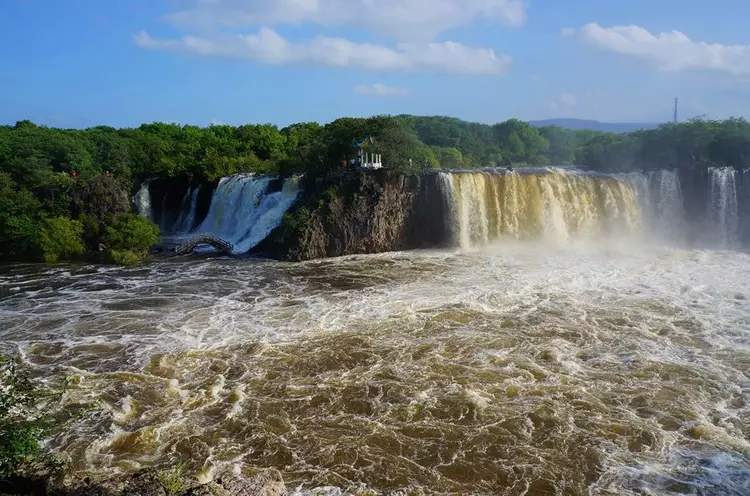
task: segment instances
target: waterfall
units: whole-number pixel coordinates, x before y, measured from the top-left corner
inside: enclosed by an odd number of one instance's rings
[[[153,220],[153,214],[151,204],[150,186],[150,181],[144,181],[141,185],[138,191],[133,198],[136,210],[138,214],[151,220]]]
[[[200,225],[192,231],[197,234],[210,234],[232,243],[234,254],[246,253],[268,236],[272,230],[280,224],[284,214],[293,204],[299,193],[299,178],[286,179],[281,190],[269,193],[267,191],[272,178],[264,176],[259,177],[249,174],[240,174],[222,178],[212,197],[207,216]]]
[[[196,213],[199,193],[201,189],[201,185],[189,188],[182,200],[180,213],[174,225],[173,232],[178,233],[187,233],[191,231],[195,223]]]
[[[677,170],[662,170],[618,174],[617,177],[627,182],[633,187],[637,199],[642,211],[644,226],[648,233],[657,238],[673,241],[684,241],[686,234],[686,226],[682,188]]]
[[[640,223],[640,210],[634,189],[629,183],[616,177],[556,169],[544,169],[525,171],[507,171],[489,170],[466,172],[441,173],[440,179],[448,196],[455,243],[464,248],[502,238],[521,239],[543,239],[563,241],[576,237],[590,237],[638,230]]]
[[[707,210],[707,221],[706,232],[710,237],[708,241],[722,248],[731,248],[736,247],[739,241],[739,230],[740,224],[738,203],[737,180],[737,173],[735,169],[730,167],[711,167],[709,171],[709,190]]]
[[[743,169],[741,177],[740,186],[738,192],[740,196],[738,200],[738,205],[740,221],[740,233],[741,241],[745,247],[746,246],[750,245],[750,169]]]

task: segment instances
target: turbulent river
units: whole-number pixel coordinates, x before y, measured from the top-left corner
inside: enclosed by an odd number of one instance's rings
[[[233,258],[167,259],[137,268],[17,265],[0,267],[0,352],[18,352],[38,377],[51,385],[66,387],[55,433],[47,446],[65,455],[79,475],[97,477],[182,462],[186,470],[205,481],[223,467],[276,467],[292,491],[334,495],[356,488],[450,494],[566,495],[691,494],[748,495],[750,484],[750,256],[741,252],[679,249],[625,245],[542,248],[535,244],[501,243],[478,250],[420,251],[349,257],[294,264]]]

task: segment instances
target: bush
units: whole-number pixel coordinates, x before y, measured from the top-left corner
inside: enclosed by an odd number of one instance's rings
[[[284,239],[289,239],[295,237],[310,221],[312,215],[309,209],[305,207],[302,207],[293,212],[287,213],[283,216],[282,223],[282,231]]]
[[[43,220],[42,226],[39,236],[38,244],[40,253],[43,260],[48,263],[54,263],[62,259],[69,259],[83,254],[84,250],[84,246],[81,237],[83,228],[81,222],[62,217],[56,217]]]
[[[120,250],[112,249],[107,252],[107,260],[112,263],[119,265],[126,265],[124,266],[136,265],[141,262],[142,262],[145,257],[142,253],[137,253],[131,250]]]
[[[108,249],[108,258],[114,263],[130,265],[140,262],[147,256],[151,248],[159,241],[160,233],[158,227],[149,220],[134,214],[123,214],[116,217],[114,223],[105,228],[104,242]]]

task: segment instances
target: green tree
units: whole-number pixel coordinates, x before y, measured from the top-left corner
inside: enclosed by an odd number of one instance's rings
[[[39,251],[43,260],[48,263],[54,263],[64,259],[69,259],[77,257],[83,254],[84,250],[84,246],[81,238],[83,226],[80,222],[63,217],[47,218],[42,222],[38,240]]]
[[[36,252],[41,204],[29,190],[19,189],[8,173],[0,172],[0,255],[6,259],[18,259],[32,257]]]
[[[110,260],[116,263],[129,264],[136,263],[144,259],[148,254],[150,250],[159,240],[160,233],[158,227],[145,218],[132,214],[121,214],[115,218],[114,222],[105,229],[104,242],[107,248]]]
[[[555,165],[566,165],[573,164],[576,158],[577,140],[575,131],[570,130],[555,126],[547,126],[539,129],[539,133],[546,139],[549,144],[546,154],[548,163]]]
[[[493,125],[493,130],[496,142],[503,151],[503,155],[507,165],[514,164],[522,164],[537,165],[545,163],[544,153],[547,151],[549,144],[537,129],[526,123],[516,119],[511,119],[500,124]]]
[[[432,149],[420,141],[415,134],[400,126],[394,125],[382,129],[376,136],[373,151],[381,154],[384,165],[393,170],[408,174],[413,174],[425,169],[430,169],[438,166],[438,161]]]
[[[446,169],[452,169],[463,168],[465,165],[463,154],[458,148],[452,147],[431,147],[436,157],[440,167]]]

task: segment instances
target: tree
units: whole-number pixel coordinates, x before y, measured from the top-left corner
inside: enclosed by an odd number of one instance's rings
[[[438,166],[438,161],[432,149],[423,143],[411,132],[397,125],[393,125],[380,131],[375,138],[374,152],[382,154],[382,158],[384,165],[393,170],[408,174],[413,174],[425,169],[433,168]]]
[[[503,151],[506,165],[517,164],[521,164],[538,165],[544,163],[544,154],[547,150],[549,144],[545,138],[541,135],[537,129],[526,123],[516,119],[511,119],[503,123],[493,126],[493,130],[496,142]]]
[[[108,255],[111,261],[127,265],[141,261],[147,256],[151,248],[159,241],[160,233],[158,227],[147,219],[133,214],[120,214],[105,230],[104,242],[107,248]]]
[[[555,165],[565,165],[574,164],[576,157],[577,139],[574,131],[555,126],[547,126],[539,129],[539,133],[546,139],[549,144],[546,154],[549,163]]]
[[[84,250],[84,246],[81,237],[83,228],[81,222],[69,219],[65,217],[45,218],[41,225],[41,230],[39,234],[38,244],[41,257],[46,263],[55,263],[62,259],[71,259],[83,254]]]
[[[37,245],[36,240],[39,230],[39,215],[41,208],[41,204],[29,190],[19,189],[9,174],[0,171],[0,254],[3,258],[10,259],[28,258],[35,254]]]
[[[454,147],[450,147],[446,148],[442,147],[431,147],[440,167],[446,169],[450,169],[463,168],[465,165],[463,154],[460,150]]]

